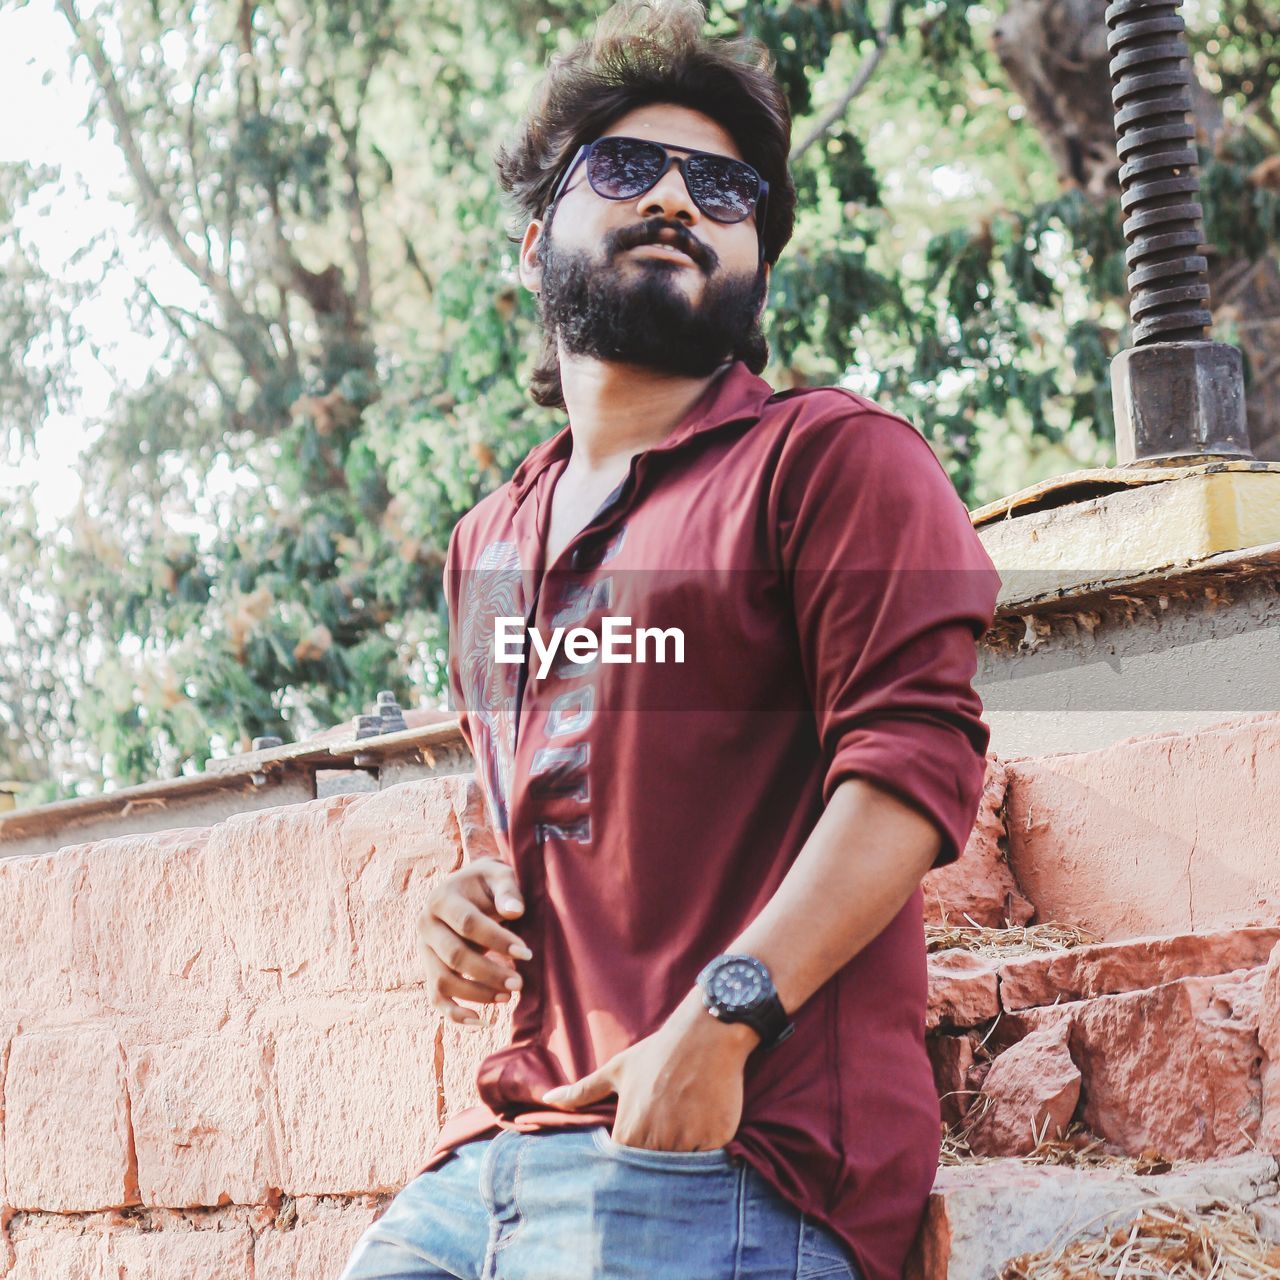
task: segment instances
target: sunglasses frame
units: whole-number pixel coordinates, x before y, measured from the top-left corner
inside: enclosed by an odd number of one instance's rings
[[[606,134],[580,146],[557,184],[547,205],[547,217],[564,193],[571,178],[580,164],[587,164],[587,181],[593,192],[602,198],[615,201],[637,199],[657,185],[673,165],[677,167],[691,199],[707,217],[721,225],[735,225],[754,215],[748,214],[741,219],[727,221],[712,214],[697,200],[685,177],[684,164],[691,158],[706,156],[719,160],[727,159],[744,166],[754,174],[759,185],[754,211],[761,261],[764,257],[763,219],[767,207],[769,184],[753,166],[736,158],[645,138],[635,138],[628,135],[610,135]],[[631,196],[611,196],[597,190],[590,180],[589,157],[596,145],[611,138],[661,147],[665,154],[665,162],[651,184]],[[671,152],[685,152],[683,159]]]

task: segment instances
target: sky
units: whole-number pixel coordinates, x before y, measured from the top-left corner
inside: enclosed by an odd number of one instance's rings
[[[66,190],[52,202],[48,214],[38,217],[31,211],[21,224],[37,247],[43,268],[58,275],[68,272],[67,258],[97,230],[110,229],[120,242],[128,267],[107,278],[102,289],[79,309],[77,318],[104,352],[100,363],[86,344],[72,355],[81,396],[74,414],[50,414],[37,440],[36,453],[15,466],[0,459],[0,489],[34,480],[41,528],[52,531],[74,507],[81,488],[75,471],[77,460],[106,408],[114,387],[139,384],[159,352],[159,340],[132,332],[125,318],[133,273],[143,274],[165,295],[183,297],[193,286],[164,249],[147,243],[132,233],[130,214],[111,194],[125,187],[124,165],[108,128],[89,129],[84,123],[90,100],[90,78],[86,65],[71,66],[69,28],[50,0],[33,0],[23,8],[0,7],[0,83],[10,110],[0,111],[0,163],[21,161],[60,166]]]

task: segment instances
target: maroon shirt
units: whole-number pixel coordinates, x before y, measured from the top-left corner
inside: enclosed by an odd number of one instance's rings
[[[537,1128],[613,1119],[612,1101],[577,1114],[549,1111],[537,1100],[546,1089],[576,1080],[656,1029],[689,992],[701,967],[722,952],[769,901],[841,781],[860,776],[890,790],[932,819],[944,838],[939,863],[952,860],[967,839],[980,794],[988,733],[972,683],[978,637],[991,622],[998,580],[946,475],[923,438],[906,422],[842,388],[777,393],[738,362],[721,372],[675,431],[633,459],[628,477],[550,567],[543,564],[551,494],[573,445],[569,427],[531,450],[508,483],[482,501],[455,526],[445,570],[451,629],[450,682],[502,854],[516,868],[527,910],[513,926],[534,951],[514,1014],[513,1043],[481,1063],[478,1106],[448,1122],[426,1168],[460,1143],[500,1127]],[[919,891],[891,923],[793,1014],[798,1031],[774,1050],[747,1059],[742,1124],[727,1150],[751,1163],[787,1200],[846,1240],[867,1280],[897,1278],[936,1171],[940,1115],[923,1039],[927,978]],[[613,664],[562,660],[541,680],[533,666],[495,662],[494,617],[523,617],[548,637],[556,624],[592,624],[607,614],[684,632],[684,662]]]

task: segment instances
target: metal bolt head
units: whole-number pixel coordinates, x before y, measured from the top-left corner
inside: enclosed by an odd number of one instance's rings
[[[393,691],[383,690],[378,693],[376,708],[381,720],[381,732],[386,733],[401,732],[408,728],[403,713],[396,700]]]
[[[1116,429],[1117,462],[1123,465],[1174,465],[1206,458],[1252,458],[1246,423],[1241,354],[1237,348],[1222,343],[1190,341],[1146,344],[1121,351],[1111,362],[1111,380]]]
[[[360,739],[379,735],[384,731],[382,719],[379,715],[358,715],[352,720],[356,738]]]

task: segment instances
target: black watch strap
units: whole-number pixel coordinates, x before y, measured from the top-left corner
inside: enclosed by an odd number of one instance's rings
[[[744,1016],[742,1020],[761,1036],[761,1049],[770,1049],[783,1042],[795,1029],[795,1024],[790,1021],[776,991],[760,1007]]]

